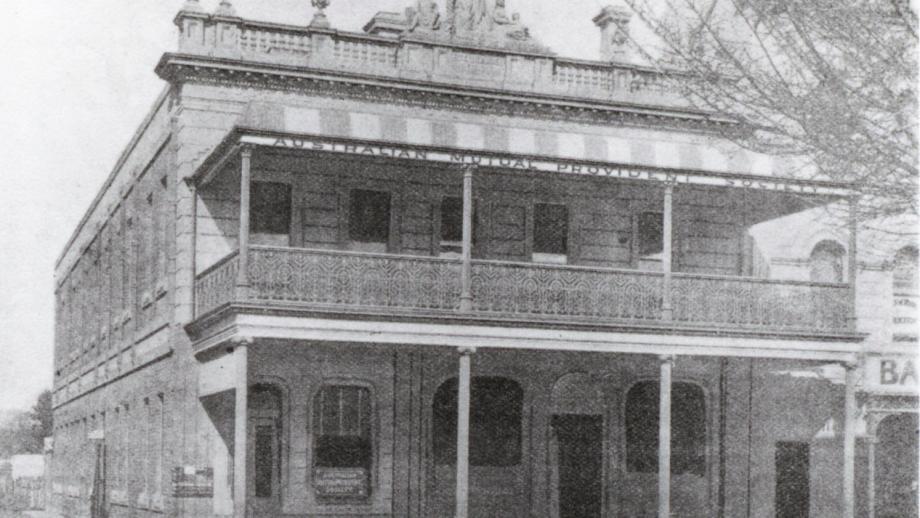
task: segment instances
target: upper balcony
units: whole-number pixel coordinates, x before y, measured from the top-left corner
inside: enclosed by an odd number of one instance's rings
[[[335,147],[310,144],[293,149],[275,137],[249,139],[266,145],[237,144],[248,139],[234,132],[200,169],[195,310],[198,328],[228,312],[272,312],[390,320],[429,321],[592,330],[602,328],[665,333],[852,338],[852,293],[842,274],[810,282],[771,278],[749,231],[751,226],[839,198],[846,190],[834,184],[802,183],[774,184],[710,177],[648,175],[611,177],[539,172],[540,162],[531,160],[528,170],[514,170],[510,160],[495,159],[477,167],[467,187],[462,179],[469,166],[438,164],[439,151],[412,154],[393,147],[369,157],[357,143]],[[463,259],[464,230],[469,230],[470,259]],[[470,197],[470,207],[464,210],[464,195]]]

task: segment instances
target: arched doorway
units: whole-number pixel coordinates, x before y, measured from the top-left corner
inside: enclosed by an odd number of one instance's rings
[[[895,518],[918,516],[918,474],[918,414],[901,413],[888,416],[881,421],[877,427],[876,468],[875,486],[876,494],[876,518]]]
[[[282,429],[282,391],[277,385],[260,383],[250,386],[248,404],[249,410],[249,459],[250,473],[248,485],[248,504],[254,516],[279,516],[281,511],[282,463],[281,437]]]

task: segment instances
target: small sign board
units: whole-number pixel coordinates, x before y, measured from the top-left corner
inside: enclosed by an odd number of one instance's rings
[[[213,496],[213,468],[196,468],[192,466],[180,466],[172,469],[172,493],[174,497],[183,498],[208,498]]]
[[[333,498],[364,498],[369,496],[369,475],[368,470],[361,468],[314,468],[314,486],[318,496]]]
[[[899,357],[895,356],[889,357],[880,356],[866,358],[866,368],[865,389],[870,392],[877,393],[885,393],[911,395],[916,395],[920,386],[915,360],[911,357]]]

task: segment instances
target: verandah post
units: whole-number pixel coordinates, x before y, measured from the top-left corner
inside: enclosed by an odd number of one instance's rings
[[[252,153],[252,147],[246,146],[241,149],[240,154],[240,200],[238,245],[239,243],[238,264],[236,287],[236,298],[245,300],[248,294],[249,284],[248,268],[249,260],[250,214],[251,165]]]
[[[844,510],[843,518],[854,518],[855,514],[855,441],[857,412],[856,393],[856,363],[846,363],[845,368],[845,406],[844,429],[844,455],[843,488]]]
[[[857,252],[858,244],[858,203],[859,199],[856,195],[849,197],[848,225],[849,229],[848,258],[847,278],[848,286],[848,325],[850,330],[856,331],[856,282],[858,266]]]
[[[461,289],[460,312],[472,312],[472,261],[473,205],[472,187],[474,166],[465,166],[463,175],[462,254],[461,279]]]
[[[672,296],[672,263],[673,195],[674,185],[671,181],[665,184],[662,230],[662,257],[663,282],[662,291],[662,319],[666,321],[673,319]]]
[[[455,510],[455,518],[468,518],[469,488],[469,441],[470,419],[471,375],[471,357],[475,350],[471,348],[460,348],[459,353],[457,412],[456,483]]]
[[[233,456],[233,488],[234,518],[246,518],[247,498],[247,481],[248,423],[248,350],[253,340],[247,337],[242,337],[235,341],[233,352],[234,362],[236,366],[235,379],[234,445]]]
[[[672,371],[674,360],[674,356],[661,356],[660,361],[659,417],[658,497],[658,518],[670,518],[671,432],[671,405]]]

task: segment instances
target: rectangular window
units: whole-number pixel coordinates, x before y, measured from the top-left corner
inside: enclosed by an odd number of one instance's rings
[[[441,206],[441,232],[439,253],[441,257],[459,258],[462,254],[463,224],[463,199],[459,197],[448,197],[442,199]],[[474,201],[473,216],[473,224],[472,241],[475,246],[476,240],[476,206]]]
[[[565,264],[567,260],[568,250],[568,211],[566,205],[550,204],[535,204],[534,209],[533,246],[533,261],[538,262]]]
[[[354,249],[375,252],[386,252],[386,247],[389,240],[390,226],[391,196],[388,192],[361,190],[351,190],[349,208],[349,239],[352,243]]]
[[[250,212],[251,216],[251,244],[277,246],[289,246],[289,240],[291,224],[292,204],[291,186],[283,183],[267,182],[252,182],[251,187]]]
[[[313,408],[314,422],[314,485],[318,496],[336,498],[364,498],[370,494],[370,477],[373,456],[372,445],[372,413],[371,394],[369,388],[357,386],[338,385],[325,387],[315,396]]]
[[[655,212],[645,212],[638,215],[638,254],[641,259],[654,259],[661,260],[661,254],[663,251],[663,214]]]

